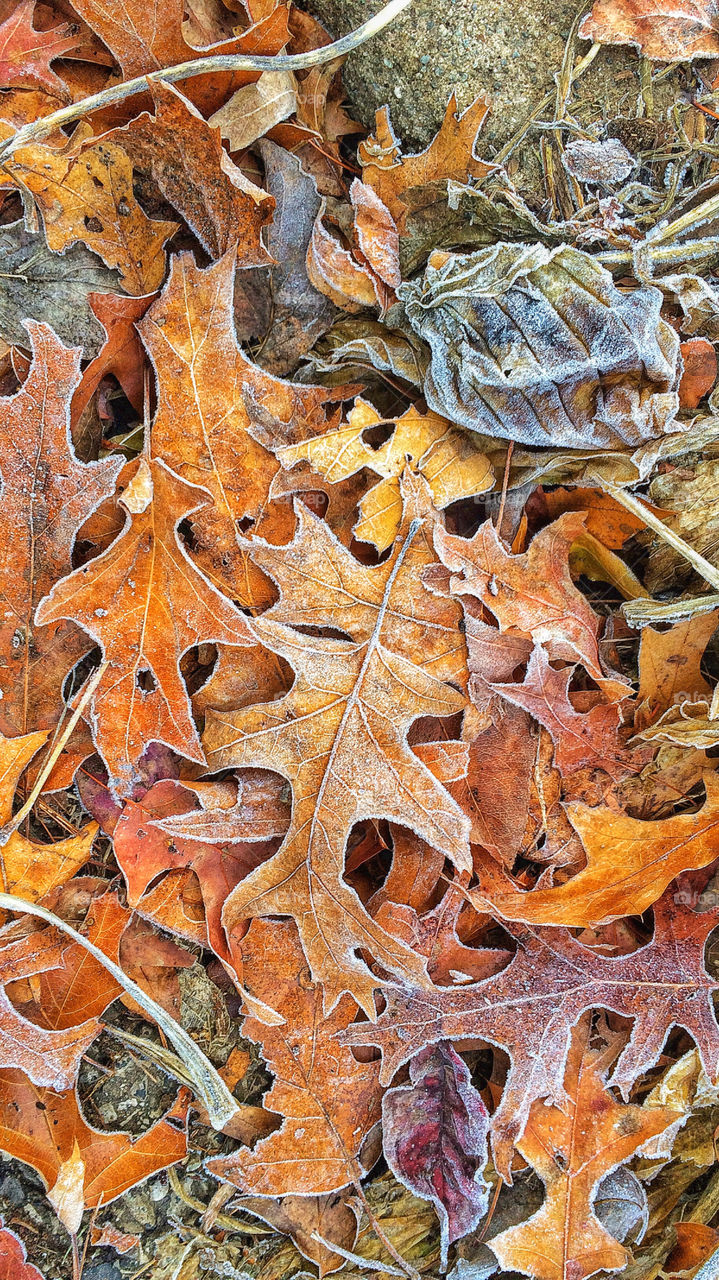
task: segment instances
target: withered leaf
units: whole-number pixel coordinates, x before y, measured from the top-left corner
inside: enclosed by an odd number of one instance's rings
[[[343,1034],[344,1043],[378,1045],[383,1052],[382,1083],[389,1083],[396,1070],[427,1045],[443,1040],[483,1039],[506,1050],[511,1060],[511,1070],[491,1126],[496,1167],[504,1175],[509,1171],[513,1143],[522,1135],[532,1101],[546,1097],[561,1107],[564,1101],[563,1073],[571,1030],[583,1012],[598,1006],[634,1018],[634,1033],[616,1064],[610,1083],[627,1093],[638,1076],[657,1060],[669,1030],[679,1024],[693,1036],[710,1078],[719,1059],[719,1028],[713,1011],[712,992],[716,985],[703,968],[706,936],[717,924],[717,910],[695,915],[666,895],[654,907],[654,936],[649,943],[630,954],[609,959],[584,946],[566,930],[531,927],[507,926],[517,942],[517,954],[500,974],[460,989],[436,988],[433,992],[386,988],[387,1007],[375,1024],[357,1024]]]
[[[345,1250],[352,1250],[356,1240],[358,1224],[356,1211],[346,1203],[346,1198],[336,1192],[319,1196],[286,1195],[280,1198],[261,1196],[243,1196],[239,1203],[241,1208],[264,1221],[276,1230],[290,1236],[301,1253],[318,1267],[320,1280],[341,1268],[345,1263],[345,1257],[333,1251],[332,1245],[338,1245]]]
[[[165,273],[164,245],[177,229],[177,224],[151,219],[144,213],[133,193],[131,163],[126,153],[116,143],[103,141],[77,155],[61,155],[52,148],[38,143],[18,148],[6,163],[6,171],[32,193],[41,211],[48,245],[57,253],[80,240],[112,268],[117,268],[127,293],[140,296],[159,288]]]
[[[649,286],[621,294],[607,271],[583,251],[564,246],[498,244],[468,256],[440,254],[429,262],[423,279],[401,285],[399,291],[411,329],[431,348],[431,364],[424,388],[428,406],[449,419],[484,434],[536,446],[560,445],[566,448],[634,446],[676,429],[679,340],[674,330],[660,316],[662,294]]]
[[[67,86],[51,68],[51,62],[66,55],[77,46],[77,35],[70,24],[63,23],[48,30],[37,30],[33,25],[33,17],[35,10],[35,0],[22,0],[0,26],[0,86],[4,88],[37,86],[61,97],[69,97]]]
[[[113,490],[122,459],[116,457],[85,465],[77,461],[69,437],[71,400],[80,380],[80,352],[65,347],[48,326],[28,320],[26,327],[34,353],[28,376],[15,395],[0,400],[0,413],[4,443],[0,464],[3,486],[0,502],[0,591],[2,595],[2,617],[0,623],[0,730],[10,736],[33,729],[54,727],[63,708],[62,685],[68,671],[92,647],[77,628],[58,621],[42,626],[34,615],[39,601],[71,567],[71,556],[78,527]]]
[[[0,1227],[0,1280],[44,1280],[38,1269],[28,1262],[25,1248],[22,1242],[14,1232],[4,1227]]]
[[[126,514],[125,529],[106,551],[59,582],[37,608],[36,622],[47,624],[71,617],[101,646],[109,665],[92,698],[91,714],[96,743],[107,765],[113,785],[120,794],[130,795],[135,784],[137,763],[149,742],[162,742],[189,759],[204,762],[179,664],[182,654],[202,640],[244,645],[255,641],[242,614],[203,577],[186,552],[176,533],[181,521],[209,499],[206,491],[185,482],[161,461],[146,462],[143,458],[120,500]]]
[[[322,1015],[322,990],[311,981],[295,927],[291,922],[254,921],[233,955],[243,984],[255,998],[274,1008],[285,1020],[272,1028],[246,1017],[242,1031],[262,1045],[264,1057],[276,1077],[273,1086],[264,1097],[264,1106],[285,1117],[281,1128],[256,1144],[252,1150],[244,1149],[208,1160],[207,1168],[217,1176],[231,1181],[245,1191],[269,1196],[326,1194],[358,1180],[365,1174],[361,1153],[364,1140],[380,1116],[379,1063],[359,1063],[336,1036],[356,1017],[356,1005],[346,994],[329,1017]],[[312,1151],[312,1160],[306,1159],[305,1150]]]
[[[468,819],[406,743],[407,730],[418,715],[447,716],[462,709],[465,699],[440,677],[457,665],[456,642],[447,634],[441,613],[432,617],[430,596],[415,613],[417,556],[423,560],[422,541],[414,525],[388,562],[366,570],[327,531],[322,539],[332,556],[328,563],[320,553],[319,528],[315,562],[306,560],[307,537],[300,532],[278,564],[277,573],[284,595],[272,614],[296,625],[337,626],[355,638],[351,641],[308,636],[266,616],[249,624],[258,641],[287,660],[297,674],[291,692],[271,703],[208,716],[205,744],[211,769],[229,766],[269,768],[281,773],[292,785],[294,797],[291,826],[279,851],[238,886],[225,905],[225,928],[247,916],[293,915],[315,979],[324,983],[329,1010],[346,989],[371,1013],[377,980],[355,952],[363,944],[384,968],[422,980],[423,964],[407,946],[392,938],[374,922],[343,879],[345,846],[353,824],[367,817],[386,817],[409,826],[463,869],[469,869]],[[276,550],[265,545],[257,555],[264,567]],[[347,576],[347,586],[334,566]]]
[[[521,1272],[541,1280],[582,1280],[600,1270],[620,1270],[628,1259],[627,1252],[599,1222],[592,1204],[599,1181],[677,1119],[677,1113],[665,1108],[648,1109],[618,1104],[605,1086],[606,1065],[598,1052],[589,1048],[590,1023],[586,1015],[573,1033],[564,1080],[566,1099],[562,1105],[534,1102],[523,1137],[517,1142],[518,1151],[539,1174],[545,1186],[546,1200],[532,1217],[492,1238],[491,1247],[504,1270]]]
[[[488,1158],[487,1141],[490,1118],[481,1097],[472,1084],[468,1068],[449,1043],[440,1041],[416,1054],[410,1065],[410,1084],[391,1089],[385,1094],[382,1106],[384,1155],[395,1176],[415,1194],[432,1202],[437,1210],[441,1225],[442,1265],[446,1269],[449,1244],[467,1234],[479,1223],[488,1209],[489,1187],[481,1177]]]
[[[671,0],[667,3],[660,0],[596,0],[591,11],[583,20],[579,29],[580,37],[601,43],[634,45],[648,58],[659,61],[672,62],[688,61],[697,58],[716,58],[719,54],[719,32],[716,19],[716,5],[714,0]]]

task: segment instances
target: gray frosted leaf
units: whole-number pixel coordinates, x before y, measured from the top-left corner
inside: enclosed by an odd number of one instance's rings
[[[472,1084],[467,1066],[447,1041],[441,1041],[418,1052],[410,1064],[410,1085],[389,1089],[383,1100],[383,1151],[389,1167],[400,1182],[416,1195],[433,1203],[440,1221],[441,1231],[442,1265],[446,1269],[448,1246],[474,1229],[487,1211],[489,1188],[482,1176],[488,1158],[487,1141],[489,1117],[480,1095]]]
[[[123,293],[118,273],[105,267],[97,256],[79,243],[62,254],[51,252],[41,234],[30,234],[21,220],[0,228],[0,277],[3,286],[0,292],[0,335],[6,342],[26,347],[29,339],[22,320],[32,319],[49,324],[66,345],[82,347],[85,358],[95,358],[107,338],[104,329],[90,309],[87,299],[88,292]]]
[[[438,254],[428,265],[424,277],[399,288],[410,326],[432,349],[424,390],[429,406],[450,420],[487,435],[530,445],[579,449],[637,444],[681,428],[674,421],[678,406],[679,337],[660,317],[661,290],[649,287],[622,294],[615,286],[609,273],[587,254],[567,246],[500,243],[468,256]]]
[[[620,140],[613,138],[605,141],[597,141],[578,139],[567,144],[562,157],[564,165],[568,172],[580,182],[607,187],[616,187],[628,178],[637,162]]]
[[[649,1223],[649,1210],[646,1192],[636,1176],[627,1168],[620,1166],[601,1180],[593,1202],[594,1212],[601,1223],[618,1241],[640,1242]]]

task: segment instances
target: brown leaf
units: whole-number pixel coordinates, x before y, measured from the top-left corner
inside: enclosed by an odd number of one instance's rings
[[[37,622],[51,623],[66,616],[78,622],[102,648],[109,665],[93,696],[91,711],[96,742],[119,794],[130,794],[136,780],[137,764],[149,742],[163,742],[187,758],[204,762],[179,664],[184,651],[203,640],[243,645],[253,641],[244,618],[196,569],[178,538],[177,525],[207,500],[207,492],[185,482],[160,461],[149,463],[141,459],[135,475],[119,500],[127,513],[124,530],[108,550],[57,584],[37,609]]]
[[[9,1228],[1,1227],[0,1232],[0,1280],[44,1280],[38,1269],[26,1261],[26,1250],[21,1240]]]
[[[360,250],[375,273],[389,288],[395,290],[402,282],[399,258],[400,241],[397,228],[391,214],[373,188],[355,178],[350,186],[350,198],[354,212],[354,229]]]
[[[245,1191],[263,1195],[324,1195],[359,1180],[365,1173],[360,1154],[365,1137],[380,1117],[379,1063],[358,1063],[349,1049],[338,1044],[337,1033],[345,1029],[356,1015],[355,1002],[345,995],[329,1017],[322,1017],[322,990],[312,982],[293,923],[255,920],[233,957],[243,984],[255,998],[272,1007],[285,1018],[281,1026],[269,1027],[252,1018],[244,1019],[243,1032],[262,1045],[263,1055],[276,1078],[263,1103],[285,1117],[281,1128],[256,1144],[252,1151],[245,1149],[209,1160],[206,1167],[217,1176],[227,1179]]]
[[[310,282],[316,289],[345,311],[356,312],[366,307],[385,309],[393,296],[383,281],[366,265],[359,262],[340,240],[327,229],[324,220],[326,205],[324,200],[315,221],[307,255],[307,271]]]
[[[48,30],[36,30],[33,24],[36,0],[22,0],[0,26],[0,86],[4,88],[37,86],[63,99],[69,97],[67,87],[62,79],[52,71],[51,64],[54,60],[65,56],[78,45],[77,31],[69,24],[63,23]]]
[[[110,373],[115,377],[136,412],[141,413],[143,408],[144,380],[144,355],[135,325],[153,301],[154,295],[137,298],[112,294],[90,293],[87,298],[93,313],[105,330],[106,339],[98,354],[83,371],[81,382],[73,395],[72,404],[73,422],[78,422],[104,377]]]
[[[177,230],[177,223],[154,220],[145,214],[133,194],[131,162],[123,149],[114,142],[102,141],[78,155],[60,155],[53,148],[39,144],[30,144],[15,150],[6,165],[6,171],[32,193],[42,214],[47,242],[52,251],[60,252],[79,240],[87,245],[109,266],[118,269],[127,292],[137,296],[153,292],[161,285],[165,272],[164,244]]]
[[[333,1252],[332,1245],[336,1244],[347,1250],[352,1250],[356,1241],[358,1225],[356,1211],[348,1205],[342,1195],[333,1193],[321,1196],[289,1195],[274,1199],[263,1196],[243,1196],[239,1203],[241,1208],[264,1221],[282,1234],[290,1236],[296,1246],[304,1256],[318,1267],[320,1280],[342,1267],[346,1260],[341,1254]]]
[[[228,141],[230,151],[237,152],[243,150],[295,112],[297,104],[297,82],[293,72],[281,71],[264,71],[254,83],[240,88],[212,116],[209,123],[220,130],[222,137]]]
[[[566,1100],[561,1107],[537,1101],[532,1107],[525,1132],[517,1144],[520,1153],[541,1178],[545,1188],[545,1202],[532,1217],[492,1238],[491,1247],[505,1271],[519,1271],[540,1280],[584,1280],[597,1270],[620,1270],[628,1260],[627,1252],[600,1223],[593,1209],[594,1195],[601,1179],[636,1153],[643,1144],[677,1120],[678,1114],[666,1108],[647,1109],[618,1104],[604,1084],[606,1070],[600,1054],[590,1048],[590,1019],[585,1015],[572,1037],[564,1080]]]
[[[601,43],[630,44],[638,48],[645,57],[658,61],[673,62],[689,61],[695,58],[716,58],[719,54],[719,33],[717,29],[717,12],[715,0],[606,0],[595,0],[592,10],[583,20],[579,30],[580,37]]]
[[[66,624],[38,625],[34,614],[39,601],[71,567],[71,556],[78,527],[113,489],[122,459],[112,457],[89,465],[77,462],[69,437],[70,403],[80,380],[78,350],[66,348],[48,326],[27,321],[34,356],[26,381],[13,396],[0,399],[3,445],[0,467],[3,485],[0,500],[0,588],[3,603],[0,629],[0,730],[9,735],[26,733],[28,729],[53,728],[63,710],[62,685],[67,673],[91,647],[78,628]]]
[[[719,623],[719,611],[713,610],[687,621],[677,623],[662,633],[649,626],[642,629],[639,656],[639,672],[638,711],[634,721],[637,731],[645,728],[671,707],[685,701],[707,699],[711,694],[711,689],[701,672],[701,666],[706,648]]]
[[[717,357],[713,344],[705,338],[693,338],[681,343],[680,349],[684,368],[679,387],[680,408],[691,410],[696,409],[703,398],[713,387],[717,377]]]

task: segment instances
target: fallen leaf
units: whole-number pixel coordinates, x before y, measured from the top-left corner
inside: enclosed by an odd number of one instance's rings
[[[341,309],[352,312],[361,311],[364,307],[379,308],[384,312],[393,296],[383,281],[368,266],[361,263],[325,225],[326,202],[324,200],[317,215],[307,253],[307,273],[311,284]]]
[[[544,1280],[584,1280],[599,1270],[621,1270],[628,1261],[628,1253],[601,1225],[593,1209],[594,1194],[602,1177],[637,1153],[644,1143],[676,1121],[676,1113],[665,1108],[648,1111],[638,1106],[619,1105],[605,1086],[605,1071],[600,1054],[590,1048],[590,1023],[586,1015],[573,1033],[564,1080],[566,1099],[562,1107],[535,1101],[523,1137],[516,1143],[519,1152],[539,1175],[545,1187],[545,1202],[532,1217],[492,1238],[491,1247],[504,1270],[520,1272]]]
[[[49,249],[60,253],[79,240],[91,249],[110,267],[118,268],[126,292],[137,296],[150,293],[159,287],[165,274],[165,243],[177,231],[177,223],[151,219],[144,212],[133,194],[131,162],[125,152],[115,143],[102,141],[78,155],[61,155],[44,144],[30,144],[15,150],[6,164],[6,172],[32,194],[42,214]]]
[[[126,513],[125,529],[109,549],[56,584],[37,609],[36,622],[47,625],[67,616],[80,624],[101,648],[109,665],[93,696],[90,712],[96,741],[118,794],[130,795],[136,779],[137,764],[148,742],[163,742],[189,759],[205,762],[191,714],[188,695],[178,667],[184,651],[202,640],[244,645],[255,641],[243,616],[198,572],[177,536],[177,525],[209,499],[206,491],[184,481],[159,460],[149,464],[142,458],[133,479],[119,499]]]
[[[617,290],[610,275],[593,257],[566,245],[550,250],[541,245],[499,244],[467,256],[440,254],[430,259],[423,278],[403,284],[398,291],[411,329],[431,348],[431,361],[423,391],[429,407],[456,423],[488,435],[533,446],[578,448],[635,446],[682,427],[676,422],[679,340],[674,330],[660,316],[662,293],[647,286],[625,294]]]
[[[263,1196],[243,1196],[239,1203],[243,1210],[259,1218],[278,1231],[290,1237],[301,1253],[318,1267],[320,1280],[341,1268],[346,1262],[344,1255],[332,1251],[333,1243],[351,1251],[356,1241],[358,1225],[356,1212],[346,1202],[342,1194],[333,1193],[320,1196],[289,1195],[274,1199]]]
[[[67,87],[63,81],[51,68],[51,64],[55,59],[64,57],[78,45],[77,34],[70,24],[63,23],[49,30],[36,30],[33,24],[36,0],[22,0],[0,26],[0,86],[4,88],[37,86],[64,99],[69,97]]]
[[[638,709],[635,718],[635,729],[640,730],[645,728],[671,707],[684,701],[707,699],[711,694],[711,689],[701,672],[701,666],[706,648],[719,623],[719,611],[713,610],[687,621],[677,623],[662,633],[651,627],[642,628],[639,656],[639,689],[637,697]]]
[[[400,239],[393,217],[373,188],[355,178],[350,187],[350,198],[354,212],[354,228],[359,248],[374,272],[391,289],[396,290],[402,279],[399,259]]]
[[[582,38],[605,44],[631,44],[640,50],[645,57],[653,60],[671,62],[689,61],[695,58],[714,58],[719,55],[719,36],[716,23],[716,8],[714,0],[671,0],[667,3],[660,0],[596,0],[591,11],[582,21],[578,34]]]
[[[40,625],[34,613],[40,600],[71,567],[72,550],[78,528],[112,491],[122,461],[116,457],[88,464],[77,462],[69,437],[71,400],[80,380],[80,352],[65,347],[48,326],[29,320],[26,326],[34,353],[27,379],[13,396],[0,399],[4,445],[0,466],[3,484],[0,500],[0,588],[3,604],[0,632],[0,730],[12,736],[33,729],[54,727],[65,706],[61,688],[68,672],[92,646],[79,630],[68,624]]]
[[[24,1245],[14,1232],[5,1227],[0,1227],[0,1280],[45,1280],[37,1268],[26,1261],[27,1255]]]
[[[361,1155],[363,1141],[380,1116],[379,1063],[357,1063],[350,1050],[339,1044],[337,1036],[356,1016],[356,1004],[345,995],[328,1018],[322,1014],[322,989],[311,981],[294,925],[290,922],[253,921],[244,939],[235,948],[234,960],[242,982],[252,996],[275,1009],[284,1019],[282,1025],[269,1027],[253,1018],[245,1018],[243,1034],[261,1043],[264,1057],[276,1078],[263,1100],[265,1107],[285,1117],[281,1128],[258,1142],[252,1150],[241,1149],[228,1156],[213,1157],[206,1164],[209,1171],[248,1192],[270,1196],[327,1194],[358,1181],[365,1173]],[[312,1151],[312,1161],[306,1159],[307,1149]]]
[[[95,357],[84,370],[80,384],[73,395],[72,406],[72,418],[77,422],[98,389],[103,378],[110,373],[115,377],[134,409],[141,414],[143,407],[144,385],[143,353],[142,346],[134,324],[142,318],[153,299],[153,295],[136,298],[113,294],[89,293],[88,299],[92,312],[105,331],[105,341]]]
[[[264,71],[254,83],[240,88],[210,117],[209,124],[219,129],[223,138],[227,139],[231,151],[237,152],[249,146],[295,112],[297,104],[297,82],[293,73],[286,71]]]
[[[431,1201],[437,1210],[441,1228],[442,1268],[446,1270],[449,1245],[472,1231],[487,1212],[490,1188],[482,1176],[488,1160],[487,1143],[489,1116],[481,1097],[472,1084],[468,1068],[449,1043],[440,1041],[416,1054],[410,1064],[410,1084],[390,1089],[383,1098],[383,1151],[392,1173],[414,1194]]]
[[[713,344],[705,338],[693,338],[681,343],[680,348],[683,365],[683,371],[679,386],[680,408],[692,410],[696,409],[703,398],[714,386],[717,376],[717,357]]]

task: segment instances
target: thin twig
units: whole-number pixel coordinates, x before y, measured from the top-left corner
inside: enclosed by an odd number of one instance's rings
[[[361,1205],[376,1236],[392,1258],[406,1275],[412,1280],[420,1280],[419,1274],[410,1262],[403,1257],[393,1244],[386,1234],[370,1205],[361,1184],[360,1179],[353,1181],[353,1186]]]
[[[413,0],[390,0],[382,9],[353,32],[330,44],[301,54],[264,56],[237,54],[218,54],[196,59],[158,70],[106,88],[20,128],[16,133],[0,145],[0,160],[19,147],[44,136],[95,111],[113,105],[150,88],[153,83],[172,83],[202,74],[243,71],[297,71],[322,64],[347,54],[378,34],[411,4]]]
[[[622,506],[640,519],[694,567],[698,574],[719,592],[719,570],[677,534],[669,528],[646,506],[632,493],[595,475],[595,483],[604,491],[611,496]]]

